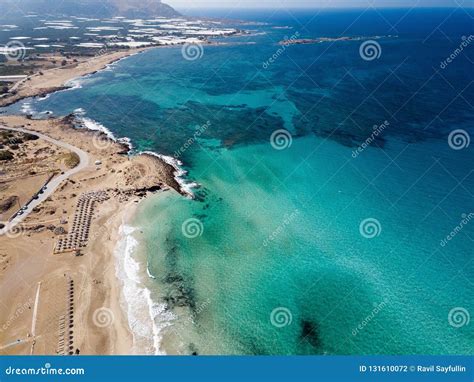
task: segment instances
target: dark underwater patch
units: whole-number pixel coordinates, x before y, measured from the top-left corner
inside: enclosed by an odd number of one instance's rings
[[[300,324],[301,329],[300,340],[309,343],[312,347],[316,349],[320,349],[322,345],[320,335],[320,330],[318,324],[312,321],[302,320]]]

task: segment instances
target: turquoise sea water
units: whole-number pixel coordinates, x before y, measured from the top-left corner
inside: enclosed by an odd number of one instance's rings
[[[190,180],[200,184],[194,201],[169,192],[143,202],[133,224],[139,245],[134,256],[154,278],[143,280],[156,304],[152,316],[159,330],[160,351],[189,354],[473,354],[474,332],[468,320],[474,313],[473,213],[474,207],[473,143],[458,151],[450,147],[449,133],[458,129],[473,137],[473,46],[468,46],[444,69],[439,66],[473,31],[472,10],[412,10],[228,14],[224,16],[270,23],[247,27],[261,33],[229,41],[255,43],[204,48],[201,60],[185,61],[180,48],[160,49],[134,56],[84,80],[81,88],[52,95],[46,100],[30,102],[35,111],[50,110],[61,115],[83,107],[89,117],[108,127],[117,137],[130,136],[136,150],[152,150],[181,160]],[[277,42],[298,32],[301,38],[345,36],[375,37],[381,48],[380,59],[365,61],[358,51],[364,40],[289,46],[279,52]],[[381,133],[359,155],[353,152],[386,121]],[[282,134],[284,149],[275,149],[271,134],[284,128],[288,133]],[[19,112],[22,104],[11,107],[9,112]],[[452,240],[440,243],[455,230]]]

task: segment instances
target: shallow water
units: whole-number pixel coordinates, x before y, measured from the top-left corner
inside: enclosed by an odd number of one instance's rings
[[[83,80],[82,88],[55,94],[43,101],[32,102],[33,110],[66,114],[80,107],[119,137],[129,136],[137,150],[151,150],[179,158],[189,172],[189,179],[201,184],[193,201],[168,192],[142,202],[135,223],[142,277],[146,277],[146,264],[152,277],[145,280],[155,304],[166,304],[170,312],[155,311],[155,324],[161,326],[163,337],[159,351],[192,354],[472,354],[473,325],[455,326],[448,318],[455,308],[474,313],[472,247],[474,224],[469,221],[445,246],[440,243],[474,210],[472,165],[473,146],[454,151],[448,144],[449,132],[462,128],[472,136],[472,48],[457,57],[445,70],[439,65],[474,29],[464,10],[453,14],[440,30],[430,33],[446,16],[447,10],[389,11],[382,13],[332,12],[267,15],[254,13],[239,16],[272,23],[258,28],[267,34],[239,39],[257,44],[204,48],[204,56],[198,61],[184,61],[180,49],[157,49],[117,63],[111,69]],[[338,36],[392,36],[377,38],[382,50],[380,59],[366,62],[359,54],[360,41],[289,46],[265,69],[263,64],[278,51],[277,41],[298,31],[302,37]],[[283,128],[289,132],[280,143],[287,147],[279,151],[270,144],[272,133]],[[353,152],[387,120],[381,134],[357,155]],[[14,105],[9,111],[19,113],[22,105]],[[293,27],[289,30],[273,29],[273,25]]]

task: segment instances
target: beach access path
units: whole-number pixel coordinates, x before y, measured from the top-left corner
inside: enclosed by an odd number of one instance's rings
[[[0,129],[31,134],[70,151],[78,155],[79,159],[79,164],[72,169],[67,171],[52,179],[47,185],[42,194],[38,194],[38,199],[32,199],[21,215],[17,215],[8,222],[4,223],[5,225],[0,231],[0,236],[8,233],[24,220],[32,211],[36,207],[52,195],[62,182],[66,180],[70,177],[86,168],[89,164],[89,155],[84,151],[70,144],[52,138],[46,135],[33,131],[22,128],[17,128],[9,127],[0,124]]]

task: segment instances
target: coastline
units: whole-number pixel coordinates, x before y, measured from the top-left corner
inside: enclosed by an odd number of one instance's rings
[[[29,76],[19,84],[16,88],[15,94],[0,99],[0,107],[6,107],[18,102],[26,98],[35,97],[45,97],[52,93],[67,90],[73,87],[67,84],[76,79],[97,73],[102,70],[106,69],[111,65],[121,60],[154,48],[159,48],[159,46],[150,46],[139,48],[132,48],[125,50],[119,50],[108,53],[97,55],[93,57],[80,57],[77,63],[69,65],[65,67],[58,67],[43,71],[39,71]]]
[[[129,354],[140,355],[167,355],[166,351],[163,347],[163,329],[169,327],[175,318],[173,313],[166,311],[166,304],[157,302],[152,297],[153,292],[149,281],[152,277],[149,272],[145,253],[140,251],[140,243],[136,236],[141,232],[133,224],[139,205],[137,204],[122,213],[122,218],[116,230],[117,238],[114,251],[115,265],[115,275],[120,287],[120,303],[121,309],[130,329],[131,341],[128,349]]]
[[[122,302],[122,281],[117,278],[116,259],[116,245],[121,239],[120,231],[122,224],[132,216],[140,200],[160,190],[174,189],[174,168],[158,158],[150,155],[138,155],[131,157],[123,155],[124,144],[111,140],[102,132],[74,128],[68,119],[32,120],[16,116],[0,117],[1,124],[14,127],[23,126],[29,131],[40,132],[55,139],[73,144],[89,154],[90,159],[87,167],[63,182],[53,194],[40,206],[39,211],[27,217],[14,234],[0,236],[0,255],[6,256],[0,277],[0,285],[5,292],[4,301],[11,309],[0,312],[0,323],[4,323],[0,332],[0,354],[57,354],[57,325],[67,308],[66,303],[68,299],[66,281],[73,280],[79,293],[69,298],[74,304],[74,317],[72,349],[80,354],[130,354],[133,346],[133,336]],[[72,253],[54,253],[59,235],[50,233],[49,226],[59,227],[65,219],[71,221],[77,201],[82,195],[105,188],[109,198],[97,205],[92,222],[89,242],[79,258]],[[31,316],[33,295],[37,284],[42,284],[38,320]],[[16,274],[24,273],[29,283],[17,285]],[[17,308],[27,301],[28,311],[18,316]],[[39,338],[29,331],[34,319]],[[32,267],[25,272],[21,266],[25,262],[32,262]],[[69,231],[70,223],[64,223],[61,228]],[[37,261],[42,267],[34,267]]]
[[[29,76],[15,85],[15,93],[0,99],[0,108],[6,107],[28,98],[45,98],[54,93],[73,89],[77,86],[72,83],[76,80],[90,76],[104,70],[126,58],[154,49],[168,49],[180,47],[180,44],[172,45],[152,45],[136,48],[131,48],[120,50],[113,50],[108,53],[99,54],[92,57],[84,56],[78,56],[78,62],[62,67],[57,67],[42,71],[41,70]],[[235,42],[220,42],[206,41],[205,47],[214,47],[234,45],[253,45],[253,42],[247,42],[243,43]]]
[[[56,278],[59,273],[65,278],[79,277],[81,285],[81,294],[77,298],[77,309],[74,313],[74,321],[80,323],[74,326],[74,346],[82,354],[163,354],[159,349],[159,329],[152,322],[153,347],[144,346],[135,340],[136,333],[132,330],[128,312],[131,303],[124,296],[125,290],[124,279],[119,277],[121,259],[125,254],[120,252],[119,244],[126,238],[122,233],[123,229],[134,216],[138,202],[149,194],[172,189],[184,196],[192,198],[191,188],[195,184],[188,184],[180,178],[186,173],[174,159],[152,152],[143,152],[132,156],[139,164],[139,171],[143,171],[143,163],[148,168],[138,185],[129,179],[116,180],[115,197],[99,206],[87,251],[93,254],[80,272],[73,271],[67,261],[61,261],[46,272],[33,272],[36,279],[41,280],[48,277],[47,272],[53,272],[56,279],[50,283],[56,286],[64,283]],[[88,168],[79,172],[78,177],[97,170],[93,164],[96,150],[110,152],[114,159],[100,167],[114,168],[115,175],[122,170],[115,170],[117,157],[121,155],[124,163],[123,154],[132,149],[127,138],[116,138],[106,127],[93,128],[85,123],[86,119],[74,114],[66,117],[46,120],[33,120],[16,116],[1,116],[0,123],[6,126],[23,128],[76,144],[92,155]],[[26,88],[19,86],[17,95],[0,100],[0,107],[10,105],[26,98],[47,96],[52,93],[71,89],[71,82],[106,69],[118,61],[158,46],[116,52],[92,58],[92,63],[85,62],[71,68],[61,68],[61,76],[55,77],[52,83],[49,73],[41,76],[34,75],[35,86]],[[43,234],[30,231],[29,227],[41,226],[40,218],[31,223],[28,217],[20,228],[23,237],[0,236],[0,253],[4,249],[17,252],[6,261],[16,263],[17,254],[29,259],[37,248],[38,240],[32,241],[30,237],[38,236],[46,262],[55,245],[56,238],[48,238]],[[16,331],[0,331],[0,354],[28,354],[28,344],[37,342],[28,329],[30,317],[26,313],[15,320]],[[6,300],[11,302],[11,306],[21,305],[33,291],[27,289],[20,292],[13,289]],[[49,332],[41,346],[35,345],[34,354],[57,354]],[[1,345],[19,337],[19,333],[28,333],[26,338],[6,349]],[[153,302],[148,294],[148,319],[153,320]],[[47,294],[41,308],[51,314],[47,305],[54,299]],[[7,314],[0,314],[0,323],[16,315],[16,310]],[[68,183],[67,179],[52,196],[56,200]],[[12,241],[24,241],[22,250],[17,251]],[[88,187],[75,187],[79,191],[87,192]],[[54,208],[60,208],[59,204],[53,200]],[[5,284],[11,286],[13,281],[8,279]],[[56,73],[59,69],[51,69],[50,73]],[[0,272],[0,286],[4,283]],[[91,119],[92,124],[101,125]],[[76,122],[83,126],[77,127]]]

